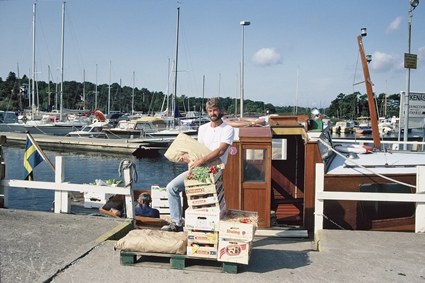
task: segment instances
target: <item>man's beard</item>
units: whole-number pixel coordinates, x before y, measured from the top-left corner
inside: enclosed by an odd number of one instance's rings
[[[212,122],[216,122],[222,118],[223,116],[223,114],[219,113],[221,114],[219,114],[216,116],[211,116],[209,117]]]

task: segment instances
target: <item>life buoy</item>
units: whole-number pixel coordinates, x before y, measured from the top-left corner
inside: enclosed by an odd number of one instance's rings
[[[260,127],[264,125],[265,123],[265,119],[259,118],[228,118],[222,120],[227,124],[232,126],[233,127]]]
[[[373,152],[373,148],[371,146],[363,145],[355,145],[351,144],[347,145],[337,144],[333,146],[337,151],[345,153],[369,153]]]
[[[106,119],[103,113],[99,110],[94,110],[93,113],[96,117],[98,120],[99,121],[104,122]]]
[[[98,119],[93,119],[92,122],[92,124],[94,124],[98,122]]]

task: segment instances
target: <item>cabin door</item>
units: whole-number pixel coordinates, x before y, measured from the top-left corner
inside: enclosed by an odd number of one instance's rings
[[[276,215],[277,224],[297,225],[302,226],[303,222],[304,181],[305,146],[301,135],[280,135],[278,136],[273,136],[272,147],[273,148],[272,161],[271,183],[272,189],[272,211],[275,211]]]

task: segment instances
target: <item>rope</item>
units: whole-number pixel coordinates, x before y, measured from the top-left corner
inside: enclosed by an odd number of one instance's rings
[[[357,163],[351,159],[348,158],[320,139],[318,140],[329,149],[336,153],[336,154],[340,156],[346,160],[367,171],[373,174],[390,181],[396,183],[413,188],[416,188],[416,186],[396,180],[375,172]]]
[[[133,163],[129,160],[122,160],[119,165],[118,169],[119,177],[121,177],[125,169],[129,169],[130,171],[130,182],[127,184],[125,184],[125,188],[126,187],[130,186],[133,182],[136,183],[137,183],[138,176],[137,173],[135,164]]]
[[[327,216],[323,214],[316,214],[323,217],[339,228],[342,230],[345,230],[342,226],[338,224]]]

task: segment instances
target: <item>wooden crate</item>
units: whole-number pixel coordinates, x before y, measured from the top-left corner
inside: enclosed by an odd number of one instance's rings
[[[189,208],[194,209],[204,206],[214,204],[218,204],[223,201],[222,200],[224,197],[224,190],[221,186],[215,193],[210,193],[193,195],[189,195],[187,196],[188,204]]]

